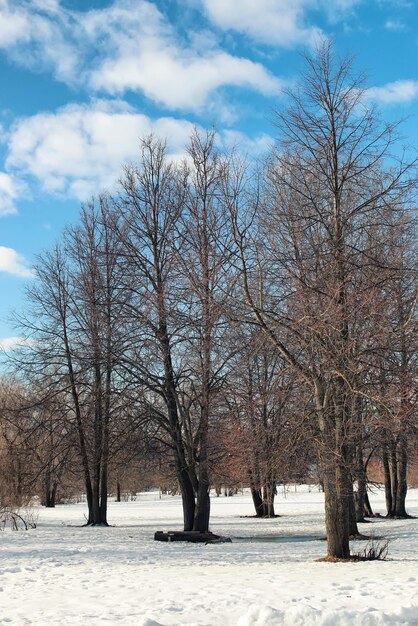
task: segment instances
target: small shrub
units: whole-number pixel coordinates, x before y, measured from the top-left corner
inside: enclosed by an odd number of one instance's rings
[[[0,530],[4,530],[8,527],[15,531],[22,530],[27,530],[30,528],[36,528],[37,524],[37,513],[29,507],[24,511],[5,506],[0,506]]]
[[[29,528],[34,529],[36,528],[38,523],[39,513],[37,508],[32,506],[28,506],[21,512],[22,518],[23,516]]]
[[[389,540],[384,538],[380,539],[374,537],[370,537],[366,544],[364,549],[357,553],[353,554],[351,558],[354,560],[368,561],[381,560],[385,560],[388,554]]]

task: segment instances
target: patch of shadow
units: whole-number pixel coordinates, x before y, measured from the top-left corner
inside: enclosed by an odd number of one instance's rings
[[[321,540],[321,537],[316,536],[302,535],[256,535],[254,536],[232,536],[231,538],[233,542],[241,543],[293,543],[317,541]]]

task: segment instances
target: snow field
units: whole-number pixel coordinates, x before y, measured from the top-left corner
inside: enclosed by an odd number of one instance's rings
[[[157,493],[141,494],[135,502],[110,503],[109,520],[114,526],[107,528],[83,528],[85,505],[67,505],[48,510],[40,507],[38,527],[28,532],[0,532],[0,624],[27,625],[94,626],[98,625],[179,626],[339,626],[418,625],[418,519],[388,521],[380,518],[360,527],[365,534],[383,535],[390,539],[388,561],[338,564],[316,562],[325,552],[322,493],[300,486],[278,495],[276,510],[282,517],[271,520],[252,519],[253,510],[249,494],[212,499],[212,531],[232,537],[233,543],[213,545],[153,542],[154,530],[180,529],[182,520],[180,497],[165,496],[160,500]],[[418,490],[410,490],[407,501],[409,513],[418,516]],[[383,493],[379,492],[370,496],[374,511],[384,513]],[[364,549],[364,541],[352,542],[352,552]]]

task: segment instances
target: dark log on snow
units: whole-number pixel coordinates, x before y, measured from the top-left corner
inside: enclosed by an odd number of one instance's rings
[[[171,531],[167,532],[161,531],[156,531],[154,535],[154,540],[163,542],[182,541],[196,543],[220,543],[231,542],[230,538],[217,535],[210,532],[188,531]]]

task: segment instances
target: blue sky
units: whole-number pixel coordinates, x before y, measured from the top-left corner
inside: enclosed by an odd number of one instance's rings
[[[302,64],[300,52],[312,48],[319,37],[332,37],[340,54],[356,54],[356,66],[368,75],[369,97],[381,106],[383,118],[407,118],[402,128],[406,143],[418,146],[418,0],[112,0],[0,0],[0,347],[11,348],[17,334],[10,321],[11,310],[22,306],[24,284],[35,279],[31,266],[35,257],[58,238],[65,224],[76,220],[80,204],[99,192],[114,188],[123,163],[136,159],[140,137],[151,132],[168,138],[171,153],[181,154],[193,125],[217,127],[222,145],[237,145],[252,157],[262,154],[273,141],[272,110],[286,105],[281,91],[294,80]]]

